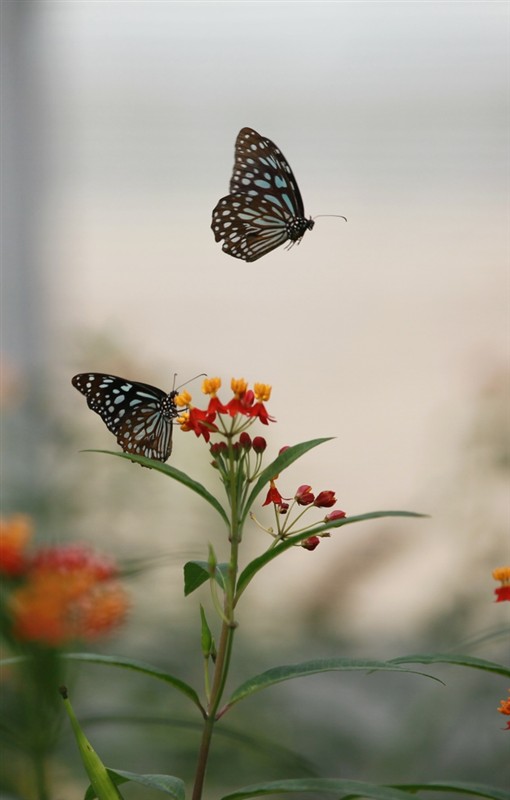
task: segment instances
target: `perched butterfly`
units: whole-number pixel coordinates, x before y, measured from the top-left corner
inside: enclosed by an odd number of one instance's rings
[[[89,407],[101,416],[107,427],[116,437],[118,443],[125,453],[140,455],[164,462],[169,458],[172,448],[172,421],[179,413],[173,400],[179,391],[173,390],[167,394],[163,390],[147,384],[131,381],[111,375],[99,373],[83,373],[72,377],[72,385],[86,397]]]
[[[305,219],[302,197],[292,171],[283,154],[273,142],[249,128],[243,128],[236,139],[234,172],[230,184],[230,194],[220,200],[213,211],[212,226],[216,241],[224,240],[222,250],[231,256],[252,262],[286,242],[289,247],[300,241],[306,231],[312,229],[315,223],[312,219]]]

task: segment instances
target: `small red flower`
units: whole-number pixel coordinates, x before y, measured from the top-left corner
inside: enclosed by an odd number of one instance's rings
[[[495,589],[496,601],[494,602],[510,601],[510,567],[500,567],[493,570],[492,577],[497,581],[501,581],[501,586]]]
[[[312,552],[320,543],[320,538],[317,536],[311,536],[300,543],[302,547]]]
[[[278,513],[282,515],[286,514],[289,508],[289,504],[285,502],[281,502],[283,503],[280,503],[277,509]]]
[[[222,414],[227,412],[226,407],[221,402],[218,397],[215,396],[210,399],[207,410],[209,414],[213,414],[216,415],[217,413]]]
[[[179,419],[181,430],[186,431],[193,431],[197,437],[202,435],[207,443],[209,442],[211,433],[217,431],[217,427],[214,423],[216,415],[207,411],[199,409],[195,407],[191,407],[188,411],[182,414]]]
[[[273,479],[270,482],[270,487],[265,501],[262,506],[270,505],[268,504],[272,503],[279,505],[282,503],[283,499],[278,490]]]
[[[314,505],[317,507],[332,507],[336,502],[335,492],[330,490],[326,490],[319,493],[319,495],[315,498]]]
[[[210,396],[210,400],[208,405],[207,412],[209,414],[225,413],[226,409],[217,396],[217,392],[221,386],[221,379],[216,377],[212,378],[205,378],[202,384],[202,389],[203,393]]]
[[[308,485],[300,485],[295,494],[294,498],[299,505],[306,506],[314,503],[315,497],[311,490],[312,487]]]

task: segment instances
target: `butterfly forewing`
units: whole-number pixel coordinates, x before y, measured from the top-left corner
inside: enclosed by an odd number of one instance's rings
[[[286,242],[291,245],[300,240],[307,229],[312,229],[314,221],[305,219],[303,203],[300,192],[290,167],[280,150],[273,142],[249,128],[242,128],[236,140],[234,169],[230,185],[230,194],[219,201],[213,212],[212,226],[216,241],[224,240],[222,248],[228,254],[249,262],[257,259]]]
[[[116,437],[118,443],[125,452],[163,461],[167,460],[170,455],[172,447],[172,421],[178,413],[173,400],[177,393],[173,391],[168,394],[154,386],[102,373],[84,373],[75,376],[72,380],[73,385],[86,397],[89,407],[100,416],[108,428]]]
[[[255,131],[249,128],[243,128],[238,135],[235,146],[235,161],[233,174],[230,184],[230,193],[242,192],[255,196],[260,196],[262,190],[262,196],[269,196],[272,190],[276,196],[281,195],[283,201],[288,207],[289,212],[297,216],[304,217],[304,208],[300,192],[290,166],[277,146],[270,140],[260,135]]]

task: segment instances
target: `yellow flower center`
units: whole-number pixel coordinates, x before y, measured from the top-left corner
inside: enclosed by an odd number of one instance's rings
[[[217,377],[212,378],[205,378],[202,385],[202,392],[205,394],[210,395],[214,397],[221,386],[221,379]]]
[[[178,395],[174,398],[174,402],[176,406],[181,407],[187,407],[191,404],[192,396],[185,390]]]
[[[257,402],[266,402],[270,399],[272,386],[260,383],[254,383],[254,392]]]
[[[239,397],[245,393],[248,387],[247,381],[243,378],[239,379],[232,378],[231,383],[231,388],[234,394]]]
[[[496,581],[500,581],[504,585],[510,585],[510,566],[506,567],[501,567],[497,568],[492,571],[492,576]]]

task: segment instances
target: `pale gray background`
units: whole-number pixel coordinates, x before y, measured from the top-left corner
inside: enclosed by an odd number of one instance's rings
[[[272,454],[282,445],[328,434],[337,438],[295,466],[280,488],[289,495],[300,482],[337,490],[340,505],[350,514],[382,508],[409,508],[432,514],[431,521],[348,528],[311,555],[298,550],[260,579],[257,624],[272,628],[289,610],[274,606],[274,580],[298,607],[324,591],[322,618],[334,630],[352,627],[360,634],[385,630],[404,639],[416,620],[467,592],[488,602],[482,613],[492,615],[490,568],[507,560],[508,503],[499,458],[508,419],[505,403],[509,352],[508,285],[508,3],[492,2],[43,2],[2,3],[4,35],[4,328],[3,341],[8,407],[28,401],[45,375],[46,406],[56,428],[73,421],[80,431],[63,451],[54,473],[36,465],[42,424],[32,415],[11,448],[20,480],[52,480],[93,458],[93,482],[81,481],[87,502],[70,529],[119,551],[188,548],[192,528],[196,555],[204,551],[197,500],[157,476],[128,470],[125,464],[77,454],[81,447],[114,447],[113,439],[69,383],[73,373],[90,369],[112,371],[170,388],[175,370],[182,381],[200,372],[272,383],[270,410],[279,421],[270,431]],[[223,254],[210,229],[211,210],[228,189],[236,132],[246,124],[275,140],[289,160],[301,188],[307,214],[344,213],[349,220],[322,219],[290,253],[280,249],[250,266]],[[215,487],[215,475],[199,462],[201,444],[176,430],[173,463]],[[341,575],[356,615],[334,616]],[[97,520],[113,481],[119,494],[115,510]],[[150,512],[156,518],[152,539],[139,535]],[[253,553],[266,545],[255,531]],[[136,481],[135,494],[125,489],[124,479]],[[311,580],[305,598],[301,590],[304,574]]]

